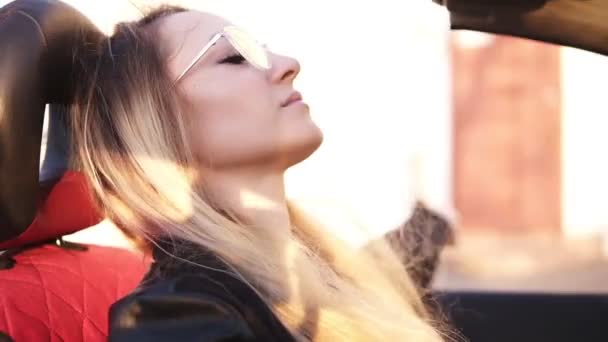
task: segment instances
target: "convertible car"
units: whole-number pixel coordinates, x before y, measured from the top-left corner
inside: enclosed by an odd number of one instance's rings
[[[87,47],[103,39],[103,35],[82,14],[58,0],[16,0],[0,9],[0,306],[0,341],[102,341],[107,339],[107,313],[109,305],[136,286],[146,269],[147,261],[140,255],[114,248],[75,244],[64,241],[61,237],[96,224],[102,219],[92,202],[84,180],[80,174],[67,170],[67,149],[60,142],[65,141],[62,116],[64,107],[72,101],[73,88],[72,75],[82,72],[73,57],[75,53],[86,53]],[[445,291],[432,294],[448,322],[465,340],[497,342],[504,341],[608,341],[608,334],[604,325],[608,312],[608,295],[559,295],[532,293],[455,292]],[[528,38],[608,54],[608,0],[433,0],[449,10],[452,29],[466,29]],[[40,166],[40,152],[44,113],[47,103],[51,110],[47,155],[58,154],[66,158],[47,158]]]

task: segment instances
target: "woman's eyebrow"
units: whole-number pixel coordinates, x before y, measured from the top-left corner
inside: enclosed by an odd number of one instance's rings
[[[175,58],[181,54],[185,45],[188,44],[197,44],[197,47],[193,50],[194,52],[191,57],[188,56],[184,58],[194,58],[201,50],[217,33],[214,33],[205,38],[201,39],[197,39],[196,37],[193,37],[194,33],[191,33],[201,24],[197,24],[187,30],[183,31],[183,35],[181,37],[179,47],[170,55],[169,60]],[[206,51],[204,56],[197,61],[195,65],[191,66],[195,70],[199,64],[203,64],[207,63],[205,60],[212,57],[216,54],[215,50],[215,45],[218,45],[222,39],[220,39],[214,44]]]
[[[229,53],[236,51],[236,49],[225,39],[220,39],[211,47],[203,58],[204,59],[212,60],[223,57]]]
[[[217,63],[219,58],[225,57],[228,52],[232,50],[236,51],[228,41],[224,39],[219,39],[214,45],[210,47],[202,58],[200,58],[192,68],[191,71],[195,71],[202,66],[211,65]],[[202,47],[207,43],[203,43]],[[211,35],[210,41],[213,37]]]

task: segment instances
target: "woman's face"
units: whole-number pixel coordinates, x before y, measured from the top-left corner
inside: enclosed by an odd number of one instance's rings
[[[286,168],[305,159],[317,149],[322,141],[322,133],[310,118],[308,105],[302,101],[289,101],[298,97],[292,85],[300,70],[300,64],[294,59],[268,52],[272,67],[267,70],[258,69],[241,57],[226,38],[220,38],[190,70],[176,83],[181,99],[182,111],[186,118],[192,149],[203,167],[218,169],[225,168],[257,167]],[[190,11],[170,15],[159,22],[156,28],[162,53],[166,58],[169,74],[172,80],[176,79],[214,35],[230,24],[225,19],[202,12]]]

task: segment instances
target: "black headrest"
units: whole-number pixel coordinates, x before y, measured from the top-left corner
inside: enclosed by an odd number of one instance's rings
[[[71,101],[74,87],[73,76],[79,72],[75,57],[78,51],[96,44],[104,36],[90,21],[75,9],[59,1],[53,0],[16,0],[0,9],[0,242],[18,235],[28,227],[36,215],[39,189],[39,171],[41,140],[45,107],[46,103],[67,104]]]
[[[517,36],[563,45],[570,46],[608,55],[608,1],[604,0],[433,0],[444,5],[450,10],[452,29],[465,29]]]

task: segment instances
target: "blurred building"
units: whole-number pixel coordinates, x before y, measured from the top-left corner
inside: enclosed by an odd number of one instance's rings
[[[459,223],[463,228],[477,231],[492,230],[504,234],[545,233],[576,237],[604,233],[608,227],[608,205],[604,199],[608,184],[605,179],[608,169],[608,159],[602,156],[602,151],[607,142],[605,115],[608,111],[603,84],[608,77],[608,62],[605,57],[573,49],[520,39],[469,32],[453,33],[452,46],[454,102],[454,197],[459,216]]]
[[[560,49],[556,47],[527,40],[466,32],[453,35],[454,141],[454,172],[455,200],[459,215],[459,222],[465,229],[482,230],[496,230],[504,234],[512,233],[559,232],[561,228],[561,197],[562,193],[561,150],[561,108]]]

